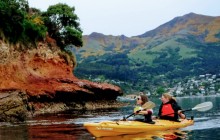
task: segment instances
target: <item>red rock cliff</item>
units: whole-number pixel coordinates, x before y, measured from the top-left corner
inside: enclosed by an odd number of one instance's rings
[[[39,43],[36,48],[28,49],[20,49],[22,48],[19,44],[15,45],[10,45],[4,41],[0,39],[0,95],[6,92],[8,96],[9,91],[17,91],[25,93],[25,101],[29,106],[29,108],[34,108],[35,111],[41,107],[36,105],[37,103],[42,102],[46,103],[47,102],[72,102],[81,103],[85,104],[85,100],[87,102],[101,100],[115,100],[117,96],[121,95],[123,93],[119,87],[109,84],[105,83],[96,83],[86,80],[81,80],[77,78],[73,75],[73,70],[74,66],[72,58],[68,54],[61,51],[54,45],[50,47],[44,43]],[[0,100],[4,98],[0,96]]]

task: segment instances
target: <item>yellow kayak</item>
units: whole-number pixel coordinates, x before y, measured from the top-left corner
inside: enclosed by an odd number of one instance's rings
[[[163,120],[157,119],[159,120],[154,120],[155,124],[151,124],[137,121],[104,121],[97,123],[84,123],[84,127],[94,136],[97,137],[110,136],[114,136],[128,134],[135,134],[145,132],[153,131],[157,131],[172,130],[186,127],[194,124],[194,120],[188,119],[184,119],[179,121],[181,122],[176,122],[167,120]]]

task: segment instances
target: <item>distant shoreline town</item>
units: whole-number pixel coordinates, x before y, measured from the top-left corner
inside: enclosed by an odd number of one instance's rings
[[[216,95],[220,95],[220,74],[216,75],[216,74],[207,74],[203,75],[199,75],[198,77],[195,77],[191,78],[185,82],[179,82],[175,87],[170,89],[170,92],[173,93],[174,96],[205,96]]]
[[[199,97],[203,96],[205,97],[209,97],[214,96],[212,97],[220,96],[220,74],[216,75],[217,74],[206,74],[204,75],[200,75],[197,77],[190,78],[190,79],[185,82],[180,82],[177,84],[172,88],[167,89],[169,93],[170,92],[174,96],[178,98],[184,98]],[[133,100],[141,93],[136,93],[134,94],[129,94],[122,97],[118,97],[119,100]],[[144,93],[149,96],[154,96],[156,97],[161,96],[156,93],[151,94],[153,93],[147,92],[149,93]]]

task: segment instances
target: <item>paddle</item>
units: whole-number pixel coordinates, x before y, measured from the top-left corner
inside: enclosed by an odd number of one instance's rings
[[[213,106],[212,102],[205,102],[200,104],[199,104],[192,108],[184,110],[181,111],[183,112],[195,110],[202,112],[209,110],[210,110]],[[175,113],[172,113],[163,115],[161,116],[165,116],[170,115]]]
[[[146,102],[143,106],[142,104],[142,109],[135,112],[140,112],[142,110],[147,109],[151,109],[155,107],[155,103],[151,102],[153,101],[150,101]],[[133,113],[128,116],[123,118],[122,120],[124,121],[130,117],[136,114],[134,113]]]
[[[212,102],[205,102],[200,104],[199,104],[192,108],[191,109],[183,110],[183,112],[188,111],[196,110],[202,112],[209,110],[213,107],[213,106]]]

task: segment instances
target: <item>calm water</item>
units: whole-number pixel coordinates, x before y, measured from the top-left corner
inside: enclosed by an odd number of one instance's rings
[[[83,122],[97,122],[105,120],[115,120],[122,119],[124,115],[125,117],[132,113],[134,101],[129,106],[117,109],[111,110],[88,112],[71,112],[63,114],[58,114],[39,116],[28,121],[24,123],[18,124],[0,123],[0,140],[96,140],[91,134],[87,132],[83,126]],[[192,111],[194,112],[186,112],[188,117],[193,116],[195,120],[195,124],[180,130],[172,131],[167,131],[142,134],[134,135],[126,135],[122,136],[112,137],[97,138],[97,140],[117,140],[146,139],[153,139],[157,140],[170,139],[178,139],[201,140],[205,140],[209,139],[216,140],[220,138],[220,97],[191,97],[189,98],[179,98],[177,99],[179,103],[183,109],[193,108],[197,104],[207,101],[212,101],[214,106],[211,110],[204,112]],[[159,99],[151,99],[158,104],[158,106],[154,109],[154,113],[158,111],[159,104],[160,103]]]

